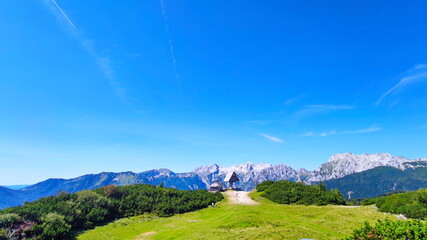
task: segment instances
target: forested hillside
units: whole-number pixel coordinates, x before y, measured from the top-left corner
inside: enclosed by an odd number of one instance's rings
[[[398,191],[414,191],[423,188],[427,188],[427,168],[424,167],[420,167],[413,169],[402,170],[391,167],[379,167],[362,172],[349,175],[342,178],[330,180],[324,182],[329,190],[336,188],[345,195],[349,191],[353,192],[351,198],[356,199],[376,197],[385,194]]]
[[[33,202],[27,203],[23,206],[5,209],[0,212],[0,239],[22,239],[25,237],[36,237],[39,239],[70,239],[76,230],[90,229],[97,225],[105,223],[118,218],[138,215],[146,213],[150,213],[160,216],[170,216],[178,213],[182,213],[196,210],[204,208],[215,202],[222,200],[223,196],[219,193],[214,194],[210,193],[205,190],[187,191],[151,186],[153,185],[142,184],[117,187],[111,185],[93,190],[88,190],[72,194],[65,193],[61,193],[56,196],[43,198]]]

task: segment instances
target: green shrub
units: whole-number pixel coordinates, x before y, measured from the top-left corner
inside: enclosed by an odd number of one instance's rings
[[[361,203],[361,205],[365,206],[370,205],[372,205],[376,203],[376,199],[364,199]]]
[[[336,189],[331,190],[327,190],[324,184],[314,185],[312,186],[294,182],[290,181],[278,181],[270,185],[261,195],[275,202],[283,204],[294,204],[292,203],[307,205],[325,205],[329,204],[344,205],[345,201],[342,194]]]
[[[65,217],[59,214],[55,213],[49,213],[47,216],[42,219],[43,223],[41,226],[42,230],[43,230],[41,235],[40,236],[41,239],[51,240],[60,239],[69,239],[71,235],[71,225],[67,224],[65,220]]]
[[[422,219],[427,218],[427,189],[420,190],[411,192],[399,193],[394,194],[371,199],[367,199],[362,202],[363,205],[369,205],[374,203],[378,208],[382,212],[386,212],[396,214],[402,214],[409,218]]]
[[[383,221],[379,221],[373,226],[366,222],[365,221],[364,226],[359,229],[354,230],[351,236],[345,239],[348,240],[366,240],[379,239],[402,240],[423,240],[427,239],[427,223],[418,220],[402,221],[391,221],[387,219]]]
[[[274,183],[274,181],[268,180],[269,181],[265,181],[260,184],[257,185],[256,188],[257,191],[260,192],[264,191],[270,186]]]
[[[21,221],[21,217],[17,214],[13,213],[10,213],[6,214],[0,215],[0,228],[6,228],[10,227],[10,225],[19,223]]]
[[[7,229],[4,229],[0,228],[0,240],[7,240],[8,238],[8,234]]]
[[[423,204],[427,204],[427,189],[422,189],[416,192],[416,199],[419,203]]]

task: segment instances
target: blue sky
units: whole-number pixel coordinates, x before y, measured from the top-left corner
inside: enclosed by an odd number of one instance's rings
[[[0,185],[33,183],[52,177],[70,178],[89,173],[128,171],[138,172],[155,168],[168,168],[177,172],[189,171],[200,165],[220,164],[226,166],[251,161],[255,163],[284,163],[293,167],[313,170],[335,153],[350,152],[358,154],[384,152],[414,158],[427,156],[427,17],[427,3],[423,1],[241,1],[234,0],[204,1],[187,0],[105,1],[37,0],[21,1],[0,1],[0,19],[0,143]]]

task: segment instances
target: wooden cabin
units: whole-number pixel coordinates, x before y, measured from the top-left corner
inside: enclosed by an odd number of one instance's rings
[[[235,182],[239,182],[240,180],[235,172],[231,172],[227,173],[227,174],[224,180],[224,181],[229,183],[229,188],[232,189],[233,189],[233,185]]]
[[[218,181],[214,181],[209,187],[209,191],[212,192],[224,191],[223,190],[222,184]]]

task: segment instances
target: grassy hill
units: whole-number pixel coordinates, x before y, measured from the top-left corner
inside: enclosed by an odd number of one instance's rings
[[[321,239],[341,239],[350,235],[354,229],[362,226],[364,221],[374,223],[376,219],[395,218],[394,216],[375,212],[371,206],[357,207],[335,206],[316,206],[286,205],[274,203],[264,198],[260,201],[260,193],[251,193],[252,198],[259,201],[258,205],[248,205],[230,204],[227,199],[223,201],[215,208],[210,207],[196,212],[181,214],[166,218],[162,218],[146,215],[121,219],[107,225],[82,233],[77,239],[84,240],[107,239],[111,240],[118,239],[124,240],[147,239],[230,239],[234,238],[243,239],[300,239],[304,238]]]

